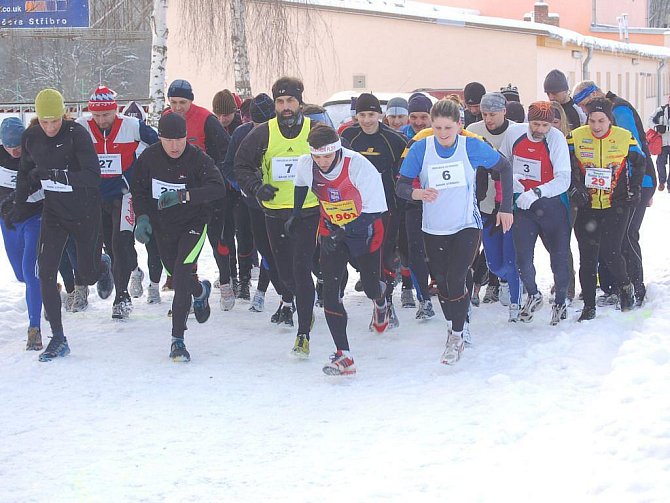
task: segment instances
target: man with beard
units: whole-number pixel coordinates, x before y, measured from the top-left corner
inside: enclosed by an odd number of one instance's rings
[[[272,85],[272,93],[277,116],[253,129],[243,140],[236,155],[234,167],[235,176],[243,192],[256,197],[265,211],[267,230],[273,256],[281,279],[291,293],[295,295],[298,314],[298,331],[292,354],[302,358],[309,356],[309,344],[313,315],[315,289],[311,271],[311,266],[316,244],[316,235],[319,219],[318,201],[313,193],[309,193],[301,206],[294,211],[294,182],[298,157],[310,152],[307,138],[313,122],[302,114],[303,94],[304,86],[299,79],[283,76]],[[293,306],[280,304],[279,311],[284,324],[292,325]]]
[[[570,158],[567,143],[562,133],[552,125],[554,113],[550,102],[533,102],[529,107],[528,116],[529,124],[511,124],[499,151],[507,157],[513,167],[516,204],[513,232],[516,261],[521,279],[528,292],[527,299],[518,316],[519,321],[527,323],[533,320],[534,312],[540,309],[543,303],[543,298],[537,287],[535,279],[534,252],[537,239],[541,234],[545,246],[550,255],[556,290],[550,325],[556,325],[567,316],[566,298],[569,279],[569,261],[570,230],[568,214],[569,204],[566,192],[570,186],[571,176]]]

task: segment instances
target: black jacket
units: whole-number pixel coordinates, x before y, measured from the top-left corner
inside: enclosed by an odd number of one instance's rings
[[[92,212],[91,204],[99,204],[100,167],[98,157],[88,131],[82,125],[70,120],[64,120],[58,133],[53,137],[48,137],[39,125],[30,126],[24,133],[22,139],[22,153],[19,179],[31,180],[32,170],[67,170],[68,184],[74,188],[72,192],[61,192],[45,191],[44,208],[62,219],[78,220]],[[17,186],[16,195],[17,202],[25,202],[31,192],[29,183],[22,183]]]
[[[407,141],[404,136],[385,125],[380,123],[378,131],[371,135],[365,133],[359,125],[352,126],[344,130],[340,136],[348,141],[351,149],[361,154],[372,163],[381,175],[385,193],[388,209],[392,210],[397,207],[395,195],[395,182],[398,176],[402,159],[402,154],[407,146]]]
[[[212,205],[206,203],[224,198],[226,193],[223,178],[211,157],[195,146],[188,144],[179,159],[169,157],[160,143],[155,143],[143,151],[136,162],[135,171],[131,185],[135,215],[148,215],[152,226],[163,233],[179,233],[189,226],[209,223],[212,211]],[[158,211],[157,201],[152,194],[153,179],[172,184],[185,184],[190,198],[189,202]]]

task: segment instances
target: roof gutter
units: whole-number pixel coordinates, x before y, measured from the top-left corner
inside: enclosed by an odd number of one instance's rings
[[[663,103],[662,97],[663,87],[662,71],[666,65],[666,60],[660,60],[657,70],[657,105],[660,107]]]
[[[588,47],[587,50],[587,56],[584,60],[582,64],[582,72],[583,80],[591,80],[590,77],[590,72],[589,65],[591,61],[593,55],[593,51],[592,47]]]

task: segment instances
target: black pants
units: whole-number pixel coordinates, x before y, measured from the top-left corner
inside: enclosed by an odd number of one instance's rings
[[[597,210],[585,207],[579,209],[575,225],[575,232],[579,246],[580,258],[580,264],[579,275],[585,306],[595,307],[596,285],[596,280],[599,257],[605,264],[612,275],[612,283],[617,290],[626,285],[630,282],[626,266],[626,262],[621,252],[623,242],[630,214],[630,207],[616,206],[607,209]]]
[[[402,279],[402,289],[412,289],[414,286],[411,276],[409,261],[409,247],[406,223],[406,211],[409,205],[399,203],[400,221],[398,235],[397,247],[401,265]]]
[[[452,321],[452,329],[457,332],[462,332],[466,320],[470,298],[470,293],[466,281],[470,268],[478,254],[481,238],[481,229],[467,228],[452,235],[433,235],[424,232],[424,240],[429,269],[432,276],[436,280],[438,288],[438,296],[445,319]]]
[[[527,210],[516,210],[514,216],[514,224],[512,229],[516,256],[516,262],[519,272],[519,276],[529,295],[534,295],[538,293],[536,281],[536,270],[534,264],[534,255],[535,247],[538,237],[542,236],[542,241],[550,256],[550,264],[554,278],[555,292],[555,303],[561,305],[566,301],[569,282],[570,232],[569,209],[558,196],[550,198],[540,198]]]
[[[285,218],[266,215],[266,223],[268,236],[274,259],[280,277],[287,290],[295,295],[298,315],[298,334],[309,334],[312,321],[315,291],[312,275],[312,258],[316,244],[316,235],[319,218],[318,214],[302,217],[292,238],[286,234],[284,230]]]
[[[429,275],[423,234],[421,229],[422,223],[422,208],[413,205],[407,207],[405,211],[405,225],[409,256],[408,257],[408,265],[416,283],[417,297],[421,300],[430,300],[429,283]]]
[[[649,203],[654,194],[654,188],[648,188],[642,188],[642,195],[640,203],[631,209],[626,233],[622,243],[622,253],[626,262],[627,271],[631,282],[633,283],[636,297],[643,299],[646,293],[646,288],[644,284],[644,277],[641,248],[639,242],[641,225]],[[604,260],[600,260],[598,269],[600,286],[603,291],[607,293],[616,293],[616,288],[614,284],[613,276],[607,267]]]
[[[147,264],[150,281],[153,283],[159,283],[162,275],[163,267],[155,237],[154,234],[146,245],[145,245],[147,253]]]
[[[345,241],[338,244],[336,250],[329,254],[321,250],[320,261],[323,278],[323,297],[325,317],[335,345],[338,350],[349,350],[349,344],[346,332],[347,324],[347,313],[341,300],[341,283],[347,269],[347,264],[350,259],[350,252]],[[383,301],[384,293],[380,279],[381,260],[379,248],[375,251],[358,256],[355,261],[359,269],[364,292],[369,299]]]
[[[286,287],[280,278],[277,266],[272,251],[268,235],[265,216],[264,212],[260,209],[248,207],[253,237],[256,248],[259,252],[267,265],[267,277],[274,287],[277,294],[282,297],[282,301],[291,304],[294,299],[293,294]],[[259,277],[259,288],[262,286]]]
[[[239,274],[240,280],[245,279],[250,279],[253,265],[253,256],[256,252],[254,246],[254,241],[251,224],[249,209],[238,192],[230,190],[228,194],[233,193],[235,198],[234,215],[234,239],[236,239]]]
[[[172,306],[172,337],[183,338],[186,327],[186,322],[190,309],[193,296],[198,296],[203,292],[199,281],[193,273],[194,264],[196,264],[204,244],[207,232],[207,225],[197,224],[175,232],[164,232],[156,231],[155,236],[161,258],[168,275],[172,276],[172,283],[174,291],[174,296]]]
[[[108,254],[112,260],[112,270],[116,295],[115,301],[119,301],[124,293],[126,294],[131,273],[137,266],[137,255],[134,244],[134,237],[132,231],[121,231],[120,227],[122,203],[121,198],[108,201],[102,201],[102,212],[103,243]]]
[[[99,193],[97,189],[80,189],[72,196],[78,198],[78,208],[72,216],[77,219],[66,219],[52,210],[48,202],[44,205],[40,235],[40,247],[38,257],[39,276],[44,308],[50,323],[53,334],[62,334],[63,330],[61,315],[61,298],[57,288],[57,275],[63,252],[69,235],[76,245],[77,262],[75,272],[75,285],[94,285],[99,278],[102,243],[100,237],[101,214]]]
[[[224,228],[226,214],[223,206],[228,198],[223,201],[214,202],[215,206],[207,230],[207,236],[213,251],[213,255],[219,271],[219,280],[221,284],[228,284],[231,279],[231,249],[228,239],[222,241],[222,236]],[[232,256],[235,252],[234,247],[234,238],[233,243]]]
[[[670,156],[670,146],[663,146],[661,152],[657,157],[656,164],[658,176],[658,180],[659,184],[667,184],[667,174],[666,165]]]

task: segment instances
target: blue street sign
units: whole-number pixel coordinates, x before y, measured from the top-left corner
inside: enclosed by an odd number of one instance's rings
[[[63,28],[89,28],[89,0],[0,0],[0,28],[48,29]]]

